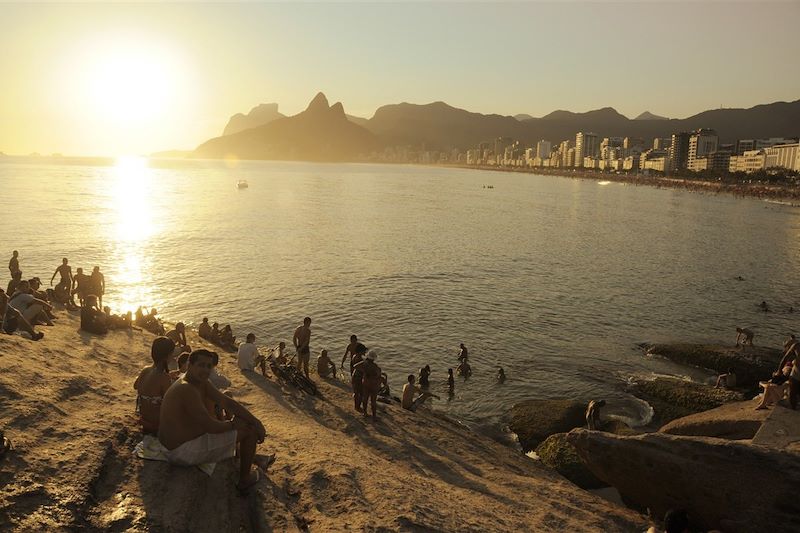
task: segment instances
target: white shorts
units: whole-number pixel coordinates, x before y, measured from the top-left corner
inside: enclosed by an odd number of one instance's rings
[[[236,448],[237,430],[232,430],[223,433],[213,434],[205,434],[186,442],[172,450],[165,450],[164,454],[170,463],[185,466],[193,466],[208,463],[215,463],[235,456]]]

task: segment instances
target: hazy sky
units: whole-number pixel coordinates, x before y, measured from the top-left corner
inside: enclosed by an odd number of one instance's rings
[[[631,118],[645,110],[679,119],[713,107],[748,107],[764,102],[800,100],[800,48],[796,37],[800,2],[760,2],[516,3],[184,4],[40,5],[0,3],[0,151],[104,155],[145,153],[167,149],[189,149],[220,133],[230,116],[264,102],[277,102],[285,115],[300,112],[319,90],[332,102],[341,101],[347,113],[369,118],[380,105],[402,102],[425,103],[441,100],[460,108],[485,113],[544,115],[558,108],[581,112],[610,105]]]

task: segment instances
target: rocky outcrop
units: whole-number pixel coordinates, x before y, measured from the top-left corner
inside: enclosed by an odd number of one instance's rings
[[[795,492],[800,484],[800,457],[797,453],[730,441],[703,437],[687,437],[656,433],[627,437],[575,428],[567,437],[587,467],[600,479],[617,488],[625,500],[643,508],[649,508],[655,516],[663,516],[666,511],[673,508],[686,509],[692,521],[692,528],[702,530],[719,529],[729,533],[788,532],[797,530],[797,518],[800,514],[800,499]]]
[[[676,435],[713,437],[733,440],[750,439],[754,437],[765,420],[772,411],[768,410],[755,410],[756,402],[752,401],[743,401],[727,404],[708,411],[698,413],[674,420],[661,427],[660,432]]]
[[[517,435],[524,452],[532,451],[549,436],[558,433],[564,433],[574,428],[583,426],[585,422],[585,415],[586,403],[570,400],[528,400],[514,405],[509,413],[510,420],[509,427]]]
[[[758,346],[754,347],[740,348],[718,345],[696,344],[657,344],[647,346],[647,353],[664,357],[678,363],[685,364],[712,370],[718,373],[726,373],[730,368],[736,372],[738,385],[749,386],[754,386],[761,380],[768,378],[775,369],[780,361],[782,354],[780,350]]]
[[[550,436],[535,449],[536,453],[543,464],[555,470],[564,477],[579,487],[587,490],[591,490],[605,487],[609,485],[600,480],[587,468],[578,455],[574,447],[568,442],[566,433],[559,433]]]
[[[672,420],[718,407],[729,402],[744,400],[743,395],[739,392],[724,389],[673,378],[660,377],[653,380],[642,380],[632,384],[627,387],[628,392],[646,401],[653,407],[656,420],[663,424]]]

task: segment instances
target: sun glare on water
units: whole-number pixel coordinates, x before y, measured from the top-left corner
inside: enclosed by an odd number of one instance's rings
[[[114,225],[113,233],[116,243],[115,257],[116,269],[114,280],[117,290],[115,306],[122,311],[133,310],[139,305],[152,299],[148,286],[144,281],[143,271],[147,269],[142,260],[143,254],[142,246],[156,231],[152,209],[151,200],[155,186],[153,172],[149,167],[146,157],[119,157],[112,171],[113,181],[109,208],[113,211]]]

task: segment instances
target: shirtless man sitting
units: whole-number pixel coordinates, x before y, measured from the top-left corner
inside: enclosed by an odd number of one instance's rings
[[[413,412],[429,397],[434,397],[438,399],[440,398],[434,394],[424,391],[415,385],[415,376],[411,373],[408,377],[408,382],[404,385],[402,394],[401,403],[402,407]],[[414,394],[416,393],[420,395],[418,398],[414,399]]]
[[[318,375],[322,378],[327,378],[332,375],[335,379],[336,375],[336,369],[335,365],[328,356],[328,350],[322,349],[317,360],[317,371]]]
[[[134,388],[138,393],[137,400],[143,432],[155,435],[159,429],[160,411],[163,398],[172,383],[168,367],[175,345],[173,341],[166,337],[158,337],[152,342],[151,353],[153,364],[142,369],[134,384]]]
[[[14,308],[8,305],[8,297],[4,291],[0,288],[0,324],[4,332],[8,334],[13,334],[18,328],[26,332],[31,336],[32,340],[37,341],[44,337],[44,333],[35,331],[32,325],[25,319],[21,313]]]
[[[172,340],[175,344],[175,357],[177,358],[182,352],[192,352],[187,342],[184,323],[178,322],[175,326],[175,328],[166,333],[166,337]]]
[[[213,366],[212,352],[200,349],[191,353],[186,374],[168,389],[162,403],[158,439],[165,448],[165,454],[170,463],[187,466],[221,461],[235,456],[238,443],[240,466],[237,487],[243,493],[259,481],[259,471],[252,468],[256,457],[256,445],[264,441],[266,431],[262,423],[236,401],[220,392],[209,383],[208,379]],[[217,404],[236,417],[232,420],[224,421],[214,420],[205,407],[208,400]]]
[[[304,372],[305,376],[309,378],[310,344],[311,331],[310,329],[311,317],[305,317],[302,325],[297,327],[293,336],[293,343],[296,350],[297,358],[296,364],[298,369]]]
[[[198,335],[202,338],[208,340],[211,336],[211,326],[207,317],[203,317],[201,324],[198,327]]]

